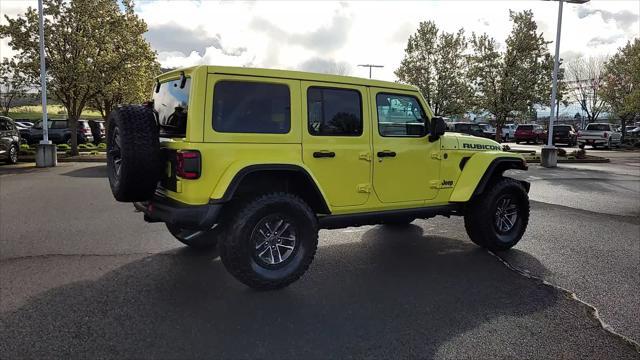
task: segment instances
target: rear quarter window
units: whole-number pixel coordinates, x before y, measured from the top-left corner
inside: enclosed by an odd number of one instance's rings
[[[291,127],[291,114],[290,93],[288,85],[255,82],[233,81],[221,81],[216,83],[214,90],[213,119],[213,129],[218,132],[229,133],[252,133],[275,134],[285,134],[289,132]]]

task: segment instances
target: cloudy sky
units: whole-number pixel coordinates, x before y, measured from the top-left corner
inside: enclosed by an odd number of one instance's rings
[[[548,41],[554,41],[558,2],[540,1],[359,1],[344,2],[324,1],[254,1],[250,2],[194,1],[137,1],[135,10],[150,26],[146,36],[157,53],[163,67],[175,67],[206,63],[228,65],[291,69],[326,72],[342,67],[354,76],[368,76],[368,70],[356,66],[365,63],[382,64],[384,69],[374,69],[372,77],[385,80],[395,80],[393,73],[401,60],[408,36],[413,33],[421,20],[434,20],[442,30],[453,31],[463,27],[466,32],[488,33],[502,43],[510,31],[509,10],[532,9],[539,27]],[[593,0],[585,5],[565,4],[561,47],[562,57],[566,59],[581,55],[592,56],[611,54],[628,41],[640,35],[640,0]],[[29,6],[37,6],[35,2],[23,0],[1,0],[0,7],[3,23],[5,14],[12,16],[22,12]],[[1,57],[13,56],[6,40],[1,40]]]

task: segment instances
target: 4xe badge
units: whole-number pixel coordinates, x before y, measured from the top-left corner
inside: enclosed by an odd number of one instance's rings
[[[463,148],[468,149],[487,150],[497,150],[497,151],[501,150],[500,146],[493,145],[487,144],[475,144],[463,143]]]

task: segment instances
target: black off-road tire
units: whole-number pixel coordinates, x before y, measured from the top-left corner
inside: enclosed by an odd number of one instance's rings
[[[507,250],[516,245],[522,237],[527,228],[529,217],[529,201],[527,192],[521,183],[511,178],[500,178],[488,185],[485,192],[470,202],[467,206],[464,219],[467,233],[471,240],[476,244],[484,248],[494,251],[500,251]],[[503,232],[498,230],[497,219],[498,204],[506,198],[512,198],[517,208],[517,216],[513,226],[510,230]]]
[[[139,105],[127,105],[112,111],[109,117],[107,144],[107,158],[108,176],[112,192],[116,200],[123,202],[145,201],[150,199],[153,195],[160,177],[162,166],[160,157],[159,132],[152,110],[147,107]]]
[[[218,241],[223,232],[221,224],[210,230],[191,230],[182,228],[166,222],[166,226],[168,230],[177,240],[195,250],[207,251],[213,249],[217,246]]]
[[[305,273],[313,260],[317,249],[318,239],[318,223],[314,212],[303,200],[292,194],[279,192],[262,195],[256,198],[238,204],[231,209],[227,230],[218,245],[218,250],[223,263],[228,271],[239,281],[252,288],[259,290],[271,290],[285,287],[297,280]],[[258,227],[268,218],[279,216],[286,220],[295,231],[296,242],[293,251],[286,260],[276,265],[267,265],[260,260],[254,236],[260,236]]]
[[[9,149],[10,150],[6,153],[7,157],[6,162],[9,164],[14,164],[18,163],[19,150],[19,146],[15,144],[12,144]]]

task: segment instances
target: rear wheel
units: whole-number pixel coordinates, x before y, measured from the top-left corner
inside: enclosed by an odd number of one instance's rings
[[[465,227],[470,238],[475,244],[493,251],[507,250],[516,245],[523,235],[528,224],[529,214],[529,201],[526,191],[520,182],[509,178],[501,178],[487,188],[487,191],[469,203],[465,215]]]
[[[318,224],[315,214],[303,200],[293,194],[283,193],[270,193],[237,205],[230,220],[228,229],[218,247],[223,264],[234,277],[249,287],[260,290],[271,290],[285,287],[300,278],[308,268],[314,258],[318,241]]]
[[[208,250],[214,248],[217,244],[219,238],[222,231],[219,225],[214,228],[215,229],[207,230],[186,229],[178,227],[172,224],[167,223],[166,226],[169,231],[177,240],[194,249],[201,250]]]

